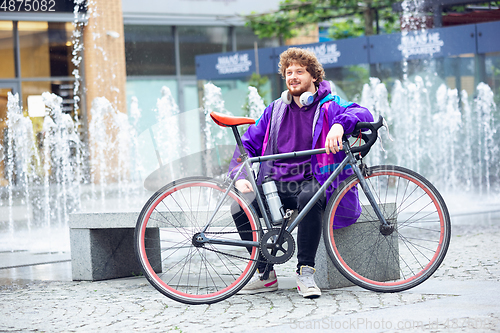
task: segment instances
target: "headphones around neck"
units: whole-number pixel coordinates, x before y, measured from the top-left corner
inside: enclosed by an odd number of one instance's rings
[[[300,103],[304,106],[308,106],[312,104],[314,101],[316,94],[317,96],[317,90],[314,94],[310,92],[306,91],[307,92],[302,93],[300,97],[299,98]],[[286,90],[281,94],[281,98],[284,103],[288,105],[290,104],[292,100],[292,96],[289,91],[290,90]]]

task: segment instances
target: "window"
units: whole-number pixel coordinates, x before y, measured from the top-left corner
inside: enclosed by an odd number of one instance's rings
[[[14,48],[13,23],[9,21],[0,21],[0,78],[14,78],[15,76]]]
[[[71,61],[72,55],[72,47],[71,38],[73,27],[71,23],[49,22],[24,22],[18,22],[21,64],[21,77],[25,78],[38,77],[66,77],[71,76],[74,66]]]
[[[237,50],[245,50],[254,48],[254,42],[257,42],[259,48],[272,47],[278,47],[279,43],[278,39],[274,38],[267,38],[259,39],[253,32],[251,28],[245,27],[235,27],[236,40],[237,46]]]
[[[229,27],[213,27],[191,26],[182,26],[178,28],[180,54],[181,74],[186,75],[195,75],[195,55],[214,53],[227,52],[232,50],[232,47],[229,36]]]
[[[175,45],[174,41],[173,28],[169,26],[135,25],[124,25],[125,37],[126,71],[128,76],[155,75],[175,75],[176,71],[175,66]]]

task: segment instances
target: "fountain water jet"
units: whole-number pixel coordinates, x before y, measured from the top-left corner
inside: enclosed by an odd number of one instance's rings
[[[31,161],[38,161],[34,143],[34,135],[31,119],[24,117],[19,106],[19,94],[12,95],[9,91],[8,95],[7,114],[8,141],[7,144],[7,177],[9,185],[7,186],[8,190],[9,214],[9,234],[13,236],[14,230],[13,214],[14,198],[14,192],[20,193],[20,196],[24,196],[21,202],[26,208],[27,229],[31,229],[32,211],[30,203],[31,194],[29,190],[30,180],[36,176],[35,170],[32,166]]]
[[[141,119],[142,115],[142,111],[139,107],[139,103],[137,97],[133,96],[131,101],[130,114],[131,128],[130,126],[131,134],[130,132],[131,142],[131,181],[136,182],[141,181],[141,176],[144,172],[144,167],[142,163],[142,160],[139,155],[139,143],[138,139],[139,135],[137,131],[138,125]]]
[[[9,250],[19,249],[50,248],[50,250],[63,250],[68,248],[67,236],[59,237],[66,231],[70,212],[80,209],[80,184],[81,166],[75,156],[80,153],[78,149],[80,145],[75,124],[69,115],[65,114],[61,111],[62,99],[54,94],[44,93],[42,97],[46,107],[46,114],[44,118],[42,134],[39,146],[35,139],[32,122],[29,118],[24,116],[19,105],[19,95],[8,95],[7,143],[7,164],[6,169],[8,181],[7,189],[8,195],[9,215],[8,238],[2,241],[3,247],[7,246]]]
[[[478,141],[477,139],[479,163],[478,168],[480,192],[482,195],[483,183],[484,181],[485,194],[490,195],[492,179],[498,184],[500,171],[499,164],[500,161],[498,155],[499,150],[498,145],[498,140],[494,140],[497,130],[493,115],[496,110],[496,106],[494,102],[493,92],[489,86],[484,83],[480,83],[477,88],[477,96],[474,101],[475,103],[474,108],[478,129]],[[482,159],[484,159],[484,167],[482,164]]]
[[[382,136],[386,153],[376,145],[367,157],[372,165],[383,163],[401,165],[421,173],[443,191],[476,191],[488,195],[492,193],[491,184],[498,184],[500,167],[498,157],[498,148],[495,144],[498,124],[495,124],[493,114],[496,110],[491,90],[488,85],[482,83],[477,86],[478,95],[471,104],[467,97],[467,93],[463,91],[460,105],[457,90],[441,85],[433,96],[423,79],[417,76],[412,83],[408,80],[404,82],[396,81],[389,98],[384,86],[378,79],[372,78],[364,87],[360,103],[373,111],[375,117],[381,114],[386,118],[395,141],[391,142]],[[430,102],[436,99],[436,105]],[[497,185],[496,191],[500,190]]]
[[[203,100],[205,119],[204,129],[205,135],[205,141],[206,149],[213,149],[216,144],[221,145],[231,144],[232,140],[224,129],[222,129],[213,122],[210,116],[210,112],[217,112],[231,115],[231,112],[225,109],[221,88],[218,87],[210,82],[204,85],[204,95]]]
[[[255,119],[259,119],[266,107],[262,98],[259,94],[257,88],[249,85],[248,89],[248,93],[247,97],[248,103],[249,117]]]
[[[80,187],[82,172],[78,157],[81,153],[80,149],[81,145],[79,137],[77,133],[77,126],[68,114],[63,113],[61,109],[62,102],[62,98],[56,95],[45,92],[42,97],[49,114],[45,116],[43,126],[44,138],[43,142],[44,170],[44,196],[45,200],[43,207],[45,217],[46,225],[50,226],[51,221],[54,213],[59,226],[67,226],[69,219],[69,213],[81,209],[80,196],[81,192]],[[55,203],[50,203],[51,193],[51,182],[55,184]],[[55,210],[50,208],[55,206]]]
[[[162,164],[179,158],[187,152],[185,147],[182,143],[182,134],[180,130],[179,117],[180,111],[168,87],[164,86],[161,90],[161,97],[157,100],[156,109],[158,123],[155,138],[160,152],[163,153]]]
[[[129,124],[127,115],[118,111],[105,97],[99,97],[94,99],[91,110],[91,120],[89,124],[89,148],[91,156],[91,178],[92,194],[99,192],[102,208],[105,205],[106,191],[110,184],[116,183],[118,187],[119,198],[128,191],[128,187],[130,155],[131,139],[130,135],[132,131]],[[99,190],[96,189],[96,184],[99,184]]]

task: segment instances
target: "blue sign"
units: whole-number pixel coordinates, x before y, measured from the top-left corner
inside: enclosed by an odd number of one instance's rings
[[[258,50],[258,56],[259,74],[273,74],[278,73],[278,68],[276,60],[275,52],[275,48],[264,48]]]
[[[394,62],[402,60],[401,51],[397,49],[397,45],[401,44],[401,34],[390,34],[388,35],[377,35],[368,37],[369,43],[368,51],[369,55],[369,63],[375,63]]]
[[[408,32],[408,34],[396,34],[372,36],[368,37],[370,45],[369,52],[370,63],[379,63],[400,61],[404,59],[415,59],[431,57],[435,58],[476,52],[475,25],[465,25],[456,27],[442,28]]]
[[[434,58],[451,56],[470,53],[474,54],[500,51],[500,39],[497,34],[500,29],[500,22],[493,22],[423,30],[419,31],[412,31],[406,34],[402,33],[345,39],[311,44],[299,45],[295,46],[313,51],[324,68],[342,67],[350,65],[383,63],[424,58]],[[260,74],[270,74],[278,72],[279,55],[291,46],[283,46],[284,47],[258,49],[257,64],[254,50],[206,55],[196,57],[197,73],[197,79],[218,79],[244,77],[250,75],[258,70]]]
[[[212,79],[231,78],[248,76],[255,72],[255,55],[253,50],[239,52],[215,54],[198,56],[195,57],[196,67],[196,71],[198,79],[205,79],[209,80]]]
[[[316,56],[324,68],[341,67],[356,64],[368,62],[368,55],[366,50],[368,39],[365,37],[360,37],[358,38],[353,38],[327,42],[301,45],[294,46],[312,51]],[[285,47],[280,47],[276,48],[277,60],[279,63],[279,56],[282,52],[291,47],[290,45]]]
[[[264,48],[258,50],[256,59],[254,49],[249,50],[233,52],[204,55],[199,55],[195,57],[196,67],[196,74],[198,79],[210,80],[217,79],[233,78],[249,76],[254,73],[258,72],[265,75],[277,73],[277,64],[275,61],[275,48]]]
[[[477,24],[476,26],[477,30],[477,53],[481,54],[486,53],[492,52],[496,52],[500,51],[500,47],[499,46],[500,42],[500,38],[499,34],[500,30],[500,22],[492,22]]]

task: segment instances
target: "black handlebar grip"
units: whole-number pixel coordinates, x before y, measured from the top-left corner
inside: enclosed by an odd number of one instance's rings
[[[355,126],[354,130],[352,133],[353,136],[357,136],[362,135],[362,139],[365,141],[364,145],[357,147],[352,147],[351,150],[352,153],[356,153],[360,152],[363,157],[368,153],[371,147],[376,141],[378,137],[377,131],[383,126],[383,117],[379,116],[378,122],[358,122]],[[364,133],[368,128],[372,133]]]

